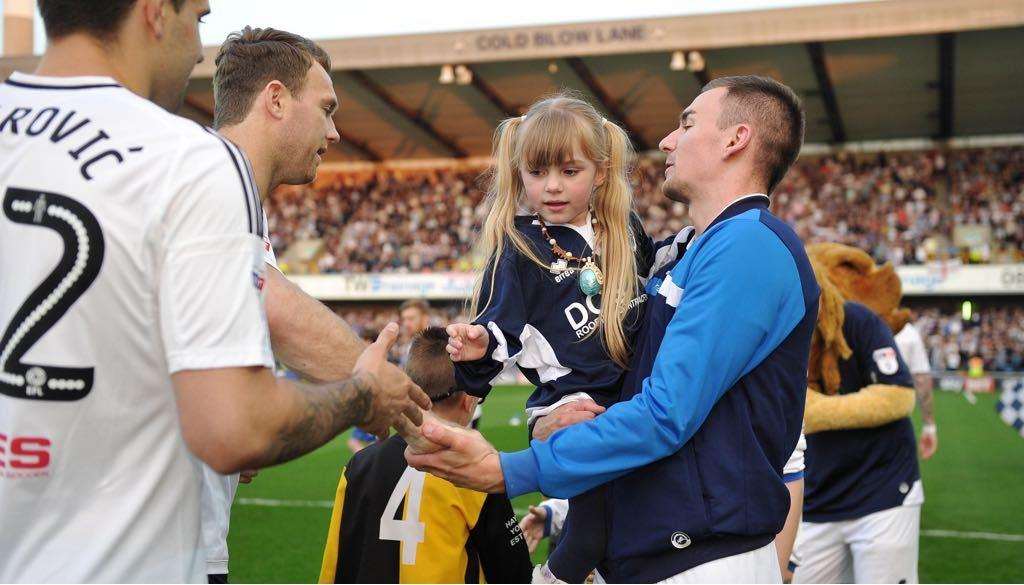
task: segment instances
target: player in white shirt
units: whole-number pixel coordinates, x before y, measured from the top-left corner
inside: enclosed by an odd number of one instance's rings
[[[199,126],[163,111],[179,104],[192,66],[201,58],[197,23],[209,10],[206,0],[39,0],[50,43],[35,75],[15,74],[0,86],[0,280],[0,513],[0,582],[65,582],[206,581],[199,523],[200,471],[195,457],[226,473],[283,462],[315,448],[355,423],[383,432],[404,413],[416,418],[430,400],[411,383],[391,389],[383,359],[397,332],[393,326],[359,360],[352,379],[318,388],[275,381],[262,295],[267,273],[261,252],[259,201],[234,147]]]
[[[894,337],[899,351],[913,376],[918,405],[921,409],[922,425],[918,445],[921,458],[926,460],[932,457],[936,451],[938,442],[933,402],[933,382],[928,355],[922,336],[912,322],[908,322]]]
[[[332,117],[339,104],[329,75],[330,59],[325,51],[308,39],[281,30],[248,28],[230,35],[220,48],[214,80],[216,129],[240,149],[251,163],[257,192],[264,198],[282,184],[305,184],[311,182],[329,145],[340,139]],[[310,379],[337,380],[349,375],[364,344],[338,316],[286,279],[278,269],[268,231],[264,228],[264,258],[267,265],[267,314],[275,355],[291,369]],[[226,582],[228,578],[228,554],[227,539],[232,501],[238,484],[238,475],[222,476],[207,468],[204,477],[203,508],[203,535],[208,557],[209,582]],[[387,366],[395,379],[406,377],[398,368]]]
[[[206,550],[207,565],[206,570],[209,583],[227,583],[229,554],[227,544],[231,506],[240,482],[249,483],[255,475],[255,471],[243,473],[246,477],[243,481],[238,473],[223,475],[215,471],[208,465],[202,463],[201,526],[203,548]],[[263,258],[268,276],[279,269],[275,254],[270,240],[265,211],[262,215],[264,228],[262,232],[263,248]],[[271,286],[269,277],[265,285],[265,289]],[[266,306],[267,312],[270,313],[270,307]]]

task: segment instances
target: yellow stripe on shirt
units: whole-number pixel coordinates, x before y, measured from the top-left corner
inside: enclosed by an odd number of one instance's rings
[[[320,584],[333,584],[335,580],[338,557],[341,521],[347,482],[345,475],[345,469],[343,468],[336,493],[329,530],[324,552],[319,580]]]

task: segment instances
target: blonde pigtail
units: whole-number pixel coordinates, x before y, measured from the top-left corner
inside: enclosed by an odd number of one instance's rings
[[[630,213],[632,209],[632,194],[629,178],[635,155],[631,144],[625,132],[617,125],[603,118],[601,124],[606,140],[607,159],[605,180],[595,193],[594,210],[599,231],[597,239],[601,250],[600,260],[605,279],[602,295],[603,338],[610,355],[619,366],[626,367],[629,361],[630,349],[625,329],[625,322],[630,310],[630,304],[637,294],[637,269],[630,234]]]
[[[515,219],[523,193],[523,187],[518,170],[518,161],[515,155],[515,138],[526,116],[506,119],[500,123],[494,134],[493,143],[494,160],[486,201],[487,214],[481,229],[480,237],[475,247],[478,257],[485,258],[490,268],[489,295],[482,305],[479,298],[484,285],[483,280],[488,271],[483,269],[476,279],[470,306],[470,314],[477,318],[487,307],[493,298],[495,281],[499,262],[504,252],[507,240],[529,259],[545,267],[531,246],[515,225]]]

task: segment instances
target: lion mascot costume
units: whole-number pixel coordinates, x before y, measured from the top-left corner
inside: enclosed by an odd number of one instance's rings
[[[852,301],[865,305],[885,321],[894,334],[900,331],[910,319],[910,311],[899,307],[902,295],[901,283],[891,264],[878,267],[870,256],[862,250],[839,244],[825,243],[806,246],[821,292],[819,314],[810,352],[808,379],[809,385],[805,413],[805,433],[810,434],[822,431],[877,427],[910,415],[915,406],[915,393],[912,388],[882,384],[872,384],[852,393],[838,395],[840,382],[839,361],[850,358],[852,351],[843,335],[846,301]]]

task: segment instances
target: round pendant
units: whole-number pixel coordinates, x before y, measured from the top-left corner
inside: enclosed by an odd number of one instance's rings
[[[590,268],[584,268],[580,273],[578,281],[580,289],[586,296],[592,296],[600,293],[602,285],[595,271]]]

